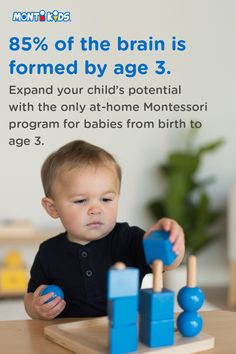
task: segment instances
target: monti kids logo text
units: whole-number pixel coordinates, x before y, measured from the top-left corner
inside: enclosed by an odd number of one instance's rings
[[[70,12],[61,12],[57,10],[51,11],[39,10],[41,11],[35,12],[28,12],[24,11],[24,12],[19,11],[13,12],[12,19],[12,21],[17,22],[67,22],[71,20],[71,16]]]

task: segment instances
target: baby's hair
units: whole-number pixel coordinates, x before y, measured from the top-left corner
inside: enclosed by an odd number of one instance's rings
[[[82,140],[76,140],[66,144],[60,148],[56,151],[50,154],[44,162],[41,169],[41,177],[44,190],[46,196],[51,198],[52,194],[52,188],[55,178],[62,168],[69,170],[76,168],[85,167],[90,165],[96,167],[103,166],[107,166],[111,163],[115,168],[120,184],[122,175],[120,166],[115,159],[110,153],[103,149],[95,145],[89,143]]]

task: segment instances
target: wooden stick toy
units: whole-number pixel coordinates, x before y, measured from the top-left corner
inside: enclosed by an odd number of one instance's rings
[[[203,324],[201,316],[197,312],[201,307],[204,301],[204,294],[201,289],[196,286],[197,260],[195,256],[190,256],[188,260],[187,277],[187,286],[183,287],[178,293],[177,300],[180,306],[184,311],[178,316],[177,321],[177,326],[180,333],[184,336],[189,337],[193,337],[197,335],[201,332]]]
[[[152,270],[153,268],[153,292],[161,292],[162,290],[162,286],[163,282],[162,277],[163,268],[163,264],[161,260],[155,260],[153,263]]]

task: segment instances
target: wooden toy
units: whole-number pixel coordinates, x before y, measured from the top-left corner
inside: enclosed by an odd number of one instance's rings
[[[153,271],[154,275],[153,280],[153,289],[142,289],[140,292],[140,341],[151,347],[172,346],[174,342],[174,292],[167,289],[162,289],[162,280],[163,264],[161,260],[156,260],[153,264]]]
[[[0,295],[21,295],[25,293],[27,286],[28,277],[28,273],[23,261],[20,251],[16,250],[10,250],[6,255],[4,259],[3,263],[0,267]]]
[[[158,259],[162,260],[163,264],[168,266],[172,264],[176,258],[178,256],[173,252],[171,243],[169,240],[169,232],[159,230],[151,233],[143,240],[144,251],[147,264],[152,264],[154,260]]]
[[[57,344],[77,354],[110,354],[109,345],[109,322],[107,317],[101,317],[92,319],[65,323],[61,324],[53,324],[49,325],[44,328],[44,333],[47,338]],[[185,354],[202,352],[214,348],[214,337],[204,333],[200,333],[197,337],[188,338],[184,337],[177,332],[175,332],[175,340],[173,346],[167,347],[151,348],[142,343],[138,344],[137,354]]]
[[[17,267],[24,266],[22,256],[20,251],[16,250],[10,250],[5,256],[3,261],[5,266],[8,267]]]
[[[137,322],[138,306],[138,296],[132,296],[128,297],[124,297],[114,298],[112,300],[108,301],[108,315],[112,326],[120,326],[129,325]]]
[[[123,262],[118,262],[109,270],[108,275],[108,299],[116,298],[119,297],[136,296],[138,295],[139,285],[139,270],[136,268],[129,268],[125,266]]]
[[[136,352],[138,347],[138,339],[137,328],[137,324],[133,324],[131,325],[110,327],[109,342],[110,354],[119,354],[132,352]]]
[[[188,261],[187,276],[187,286],[184,287],[179,291],[177,299],[180,306],[184,311],[179,315],[177,321],[177,325],[178,329],[183,336],[190,337],[196,336],[202,329],[202,325],[203,325],[201,316],[197,312],[203,304],[204,300],[204,294],[200,288],[196,287],[196,256],[190,256]]]
[[[47,303],[51,301],[57,297],[58,296],[62,299],[64,299],[64,294],[62,290],[59,286],[55,285],[50,285],[48,286],[42,290],[40,294],[41,296],[44,295],[48,294],[48,293],[52,292],[54,293],[50,299],[45,302],[46,303]]]
[[[52,325],[45,327],[44,333],[47,338],[60,345],[78,354],[84,353],[89,354],[116,354],[126,353],[131,351],[140,354],[184,354],[202,352],[214,348],[214,337],[201,332],[196,336],[187,338],[183,336],[178,332],[174,332],[173,303],[173,292],[162,288],[162,273],[163,265],[159,260],[153,263],[153,289],[142,289],[140,292],[140,338],[145,344],[141,342],[137,344],[137,323],[130,323],[137,318],[137,310],[132,300],[135,296],[135,282],[127,276],[134,277],[138,283],[138,277],[132,268],[125,268],[124,264],[120,263],[114,268],[110,269],[108,276],[108,284],[109,304],[108,308],[109,316],[95,319]],[[181,316],[183,323],[183,327],[186,326],[189,334],[193,329],[190,317],[193,315],[196,324],[198,315],[195,310],[199,305],[193,304],[194,312],[186,311]],[[195,287],[191,274],[195,270],[189,267],[188,272],[188,284],[192,284],[192,288]],[[119,286],[124,286],[125,291],[119,290]],[[136,315],[130,314],[128,309],[132,309],[130,312],[136,312]],[[111,285],[115,285],[115,289],[110,289]],[[126,313],[128,320],[123,319]],[[119,296],[116,298],[116,289]],[[151,347],[149,345],[157,346],[157,348]],[[128,296],[124,295],[127,290]],[[193,303],[192,299],[189,303]]]
[[[202,306],[204,302],[204,294],[202,290],[200,288],[196,287],[190,288],[192,287],[185,287],[181,288],[179,292],[177,297],[180,307],[186,311],[193,312],[199,310]]]
[[[167,289],[162,288],[162,274],[161,270],[162,268],[161,264],[155,260],[153,269],[154,273],[153,280],[153,289],[141,289],[140,291],[139,310],[142,315],[147,319],[152,319],[153,321],[157,321],[167,319],[172,319],[174,310],[174,292]]]
[[[138,330],[137,326],[138,304],[139,276],[139,270],[135,268],[126,268],[124,263],[118,262],[108,271],[108,316],[110,321],[109,338],[110,354],[119,354],[137,351],[138,343]]]
[[[177,326],[179,331],[183,336],[188,337],[193,337],[197,335],[201,332],[203,323],[202,324],[202,319],[198,312],[190,312],[184,311],[178,316],[177,321]]]

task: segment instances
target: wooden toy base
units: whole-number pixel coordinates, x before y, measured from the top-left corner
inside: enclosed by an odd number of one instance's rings
[[[88,320],[48,326],[44,328],[44,333],[47,338],[56,343],[78,354],[109,354],[108,337],[109,322],[107,317]],[[186,354],[195,353],[214,348],[214,337],[203,333],[200,334],[196,337],[190,338],[182,337],[177,331],[175,334],[175,342],[174,346],[167,347],[163,347],[160,349],[154,348],[150,348],[141,343],[139,343],[138,353],[153,353],[166,354],[170,353],[181,354]]]

